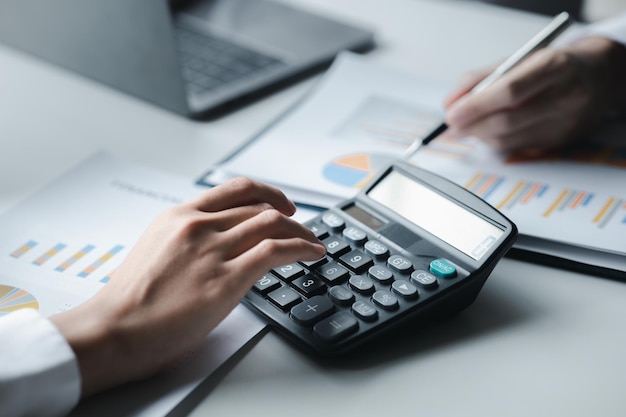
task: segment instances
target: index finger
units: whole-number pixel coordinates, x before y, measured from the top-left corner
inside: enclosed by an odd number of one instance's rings
[[[498,112],[516,107],[545,89],[557,80],[561,71],[563,63],[558,54],[547,50],[543,50],[535,53],[478,94],[468,94],[460,98],[450,105],[445,119],[449,125],[460,128],[464,128],[485,117]]]
[[[491,73],[494,67],[496,66],[484,69],[477,71],[473,71],[468,73],[464,75],[455,90],[452,91],[444,100],[444,108],[447,109],[456,101],[470,92],[472,88]]]
[[[269,185],[243,177],[237,177],[215,187],[209,190],[190,202],[191,206],[201,211],[210,212],[215,212],[237,207],[266,203],[270,205],[282,213],[289,216],[294,214],[296,209],[295,205],[278,189]]]

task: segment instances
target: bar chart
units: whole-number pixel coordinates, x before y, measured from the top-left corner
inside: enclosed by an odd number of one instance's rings
[[[626,203],[624,199],[613,196],[600,196],[591,191],[563,187],[525,180],[509,179],[503,176],[478,172],[463,186],[488,202],[498,209],[507,212],[513,212],[522,210],[544,218],[565,217],[573,221],[583,221],[598,228],[604,228],[612,226],[626,225]]]
[[[81,244],[69,244],[60,242],[54,243],[46,243],[44,239],[35,240],[31,238],[25,242],[17,245],[15,249],[9,253],[9,257],[19,262],[27,263],[33,266],[42,268],[46,267],[60,276],[84,279],[95,276],[100,283],[107,283],[113,271],[120,263],[125,246],[120,244],[109,245]]]

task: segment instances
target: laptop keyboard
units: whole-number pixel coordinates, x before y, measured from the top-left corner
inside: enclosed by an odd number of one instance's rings
[[[284,62],[270,56],[262,54],[222,38],[205,33],[197,33],[185,27],[177,26],[176,31],[179,50],[182,62],[182,75],[189,93],[196,95],[213,92],[248,78],[253,78],[270,69],[275,69],[280,66],[285,66]]]

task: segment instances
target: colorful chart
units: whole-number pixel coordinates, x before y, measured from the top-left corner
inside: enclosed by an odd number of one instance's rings
[[[118,253],[125,247],[121,245],[115,245],[115,246],[78,274],[79,277],[84,278],[88,277],[88,276]]]
[[[39,304],[36,298],[26,291],[18,288],[4,285],[0,285],[0,316],[7,314],[15,310],[23,308],[30,308],[37,309],[39,308]]]
[[[17,259],[29,251],[37,245],[37,242],[30,240],[18,248],[10,254],[10,256]]]
[[[611,221],[626,226],[626,199],[610,196],[600,197],[595,193],[582,190],[555,187],[547,184],[525,180],[516,180],[493,174],[486,174],[478,172],[463,186],[499,209],[508,213],[523,206],[533,206],[537,214],[544,218],[555,216],[567,216],[576,211],[582,215],[578,217],[572,217],[567,221],[588,222],[599,228],[605,228]]]
[[[100,280],[101,283],[105,283],[105,284],[109,282],[115,273],[116,271],[116,269],[110,272],[110,273]]]
[[[54,247],[47,251],[43,254],[33,261],[33,264],[39,266],[43,265],[45,262],[65,248],[67,246],[63,243],[59,243],[54,246]]]
[[[85,246],[81,250],[77,252],[69,258],[64,262],[55,268],[56,271],[60,272],[64,271],[93,250],[95,246],[90,244]]]
[[[329,180],[340,185],[353,188],[361,188],[374,176],[380,171],[388,166],[394,159],[392,156],[361,153],[346,155],[335,159],[324,166],[322,172],[324,177]]]
[[[75,244],[40,242],[33,240],[28,240],[8,255],[14,258],[18,259],[22,258],[32,265],[46,269],[49,264],[54,264],[49,267],[58,273],[63,273],[68,272],[73,276],[77,276],[81,278],[88,278],[98,269],[97,279],[104,284],[109,280],[113,271],[106,271],[102,268],[105,264],[110,265],[110,260],[124,249],[123,245],[113,245],[109,250],[104,253],[98,253],[97,246],[93,244],[84,244],[80,246],[76,246]],[[31,261],[28,257],[21,257],[32,250],[34,252],[41,247],[43,251],[35,254],[35,259]],[[77,273],[76,268],[71,269],[75,265],[80,268]],[[87,257],[98,257],[89,261]],[[87,267],[81,261],[89,262]]]

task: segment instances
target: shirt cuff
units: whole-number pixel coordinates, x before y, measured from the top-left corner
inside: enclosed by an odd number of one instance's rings
[[[33,309],[21,309],[0,317],[0,357],[2,361],[0,368],[0,414],[13,416],[32,415],[60,416],[68,413],[80,400],[81,381],[80,372],[75,354],[62,334],[50,321]]]
[[[626,13],[593,24],[588,27],[588,36],[600,36],[605,37],[626,46]]]
[[[624,13],[592,24],[582,25],[576,25],[554,41],[551,45],[557,47],[570,45],[584,38],[595,36],[603,37],[609,39],[626,46],[626,13]]]

